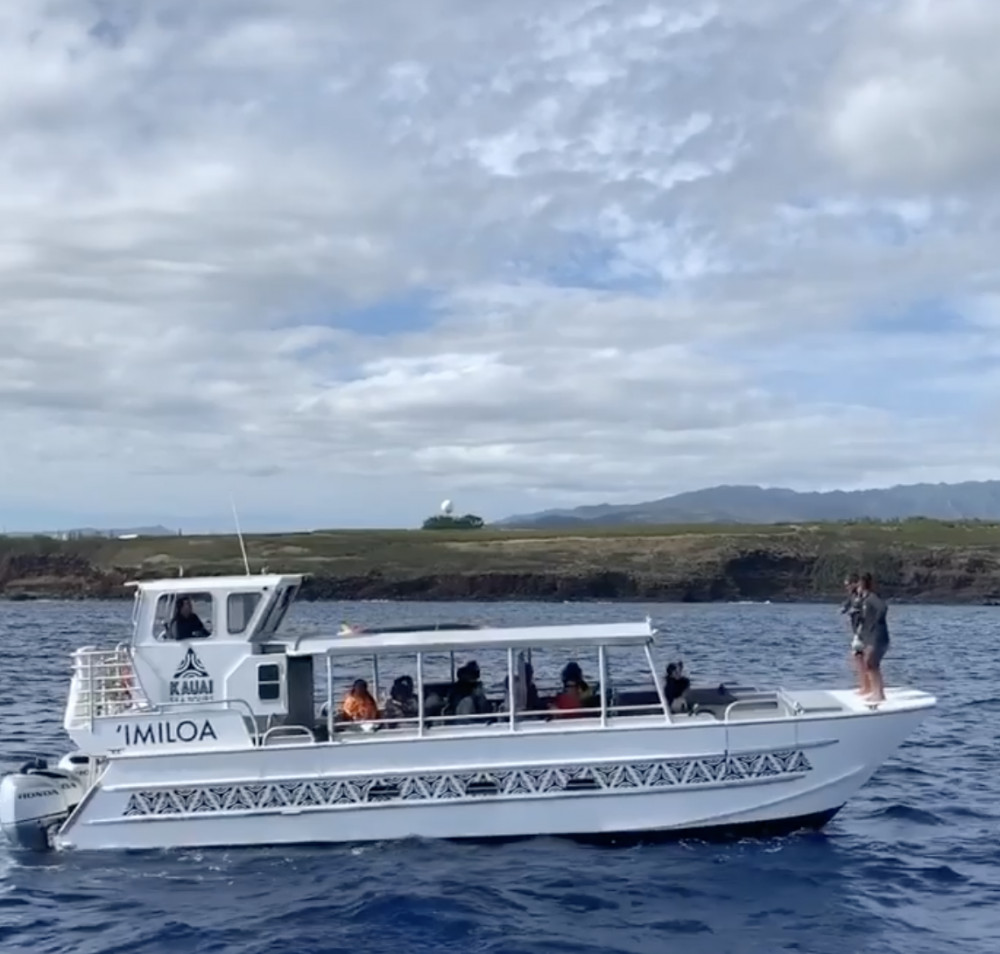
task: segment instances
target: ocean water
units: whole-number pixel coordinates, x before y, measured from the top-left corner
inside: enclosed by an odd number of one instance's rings
[[[893,646],[884,666],[890,684],[910,683],[937,693],[942,703],[921,728],[823,832],[720,844],[692,841],[626,848],[588,847],[548,837],[496,847],[415,841],[364,846],[23,856],[0,846],[0,952],[256,954],[266,952],[459,952],[612,954],[804,952],[808,954],[992,954],[1000,948],[1000,775],[996,756],[1000,718],[1000,608],[893,607],[891,613]],[[330,604],[297,605],[294,618],[304,624],[370,623],[444,618],[496,622],[610,621],[651,615],[661,629],[662,659],[683,657],[696,683],[722,681],[789,685],[849,682],[843,620],[831,606],[772,605]],[[127,635],[130,604],[53,602],[0,604],[0,771],[9,771],[34,754],[58,757],[68,748],[61,726],[70,651],[81,644],[110,642]]]

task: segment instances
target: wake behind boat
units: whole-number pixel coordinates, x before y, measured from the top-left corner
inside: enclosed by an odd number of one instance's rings
[[[0,780],[0,826],[13,845],[31,849],[118,849],[354,842],[415,837],[460,839],[542,835],[633,836],[787,831],[826,824],[937,705],[934,697],[917,689],[889,688],[886,701],[872,708],[848,689],[759,690],[745,687],[691,689],[689,713],[671,713],[654,652],[656,631],[646,622],[497,628],[455,624],[364,629],[345,627],[333,634],[293,636],[281,628],[303,578],[297,574],[167,579],[137,584],[131,642],[112,649],[77,649],[63,725],[76,748],[53,767],[38,759]],[[550,658],[556,666],[589,653],[594,683],[578,708],[565,712],[532,691],[531,666]],[[448,706],[468,666],[455,671],[455,659],[492,660],[498,697],[465,711]],[[362,666],[369,672],[379,715],[362,723],[338,716],[336,684],[355,680]],[[411,677],[415,710],[407,717],[385,712],[385,673]]]

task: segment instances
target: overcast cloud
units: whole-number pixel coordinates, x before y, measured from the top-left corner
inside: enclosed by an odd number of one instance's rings
[[[489,519],[549,506],[644,499],[727,481],[815,489],[1000,477],[1000,264],[1000,4],[992,0],[641,0],[280,0],[215,0],[211,3],[20,1],[0,8],[0,524],[10,529],[161,521],[187,528],[225,526],[233,493],[248,527],[417,524],[445,496]]]

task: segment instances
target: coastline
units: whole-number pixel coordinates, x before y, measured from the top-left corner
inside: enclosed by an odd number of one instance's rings
[[[897,603],[1000,605],[1000,525],[918,520],[887,524],[865,523],[747,526],[630,527],[587,532],[474,530],[468,531],[318,531],[310,533],[250,535],[245,538],[252,571],[307,573],[301,599],[322,600],[718,602],[827,602],[842,599],[842,577],[852,569],[872,569],[885,595]],[[245,573],[234,534],[130,539],[85,538],[74,540],[0,537],[0,596],[1,600],[131,598],[130,579]]]

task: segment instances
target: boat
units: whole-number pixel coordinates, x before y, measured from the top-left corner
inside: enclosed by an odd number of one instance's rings
[[[272,574],[137,581],[129,640],[110,647],[86,645],[75,650],[63,725],[73,746],[54,764],[36,757],[0,780],[0,828],[15,848],[29,850],[125,850],[364,842],[413,838],[500,839],[545,835],[620,840],[821,829],[901,745],[936,705],[934,696],[914,688],[891,688],[884,703],[868,704],[848,688],[761,689],[738,685],[691,686],[682,713],[665,696],[656,630],[649,619],[619,623],[523,626],[463,624],[339,627],[328,633],[285,624],[304,577]],[[338,686],[351,686],[363,673],[378,709],[359,722],[342,716]],[[584,692],[570,708],[554,708],[547,691],[560,691],[559,667],[576,662]],[[388,718],[385,687],[403,674],[414,687],[411,712]],[[471,678],[475,706],[447,703]]]

